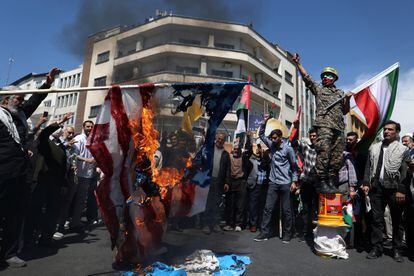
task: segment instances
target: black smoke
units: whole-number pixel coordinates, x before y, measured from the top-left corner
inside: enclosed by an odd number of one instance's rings
[[[64,26],[57,39],[59,48],[69,52],[79,57],[83,57],[87,37],[92,34],[108,28],[120,25],[132,25],[144,23],[145,19],[151,17],[155,17],[155,10],[160,10],[170,12],[176,15],[180,15],[228,21],[249,24],[253,22],[257,26],[259,23],[262,0],[253,1],[249,0],[234,1],[218,0],[117,0],[83,0],[76,16],[72,22]]]

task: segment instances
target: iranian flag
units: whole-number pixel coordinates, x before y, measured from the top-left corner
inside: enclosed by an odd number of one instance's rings
[[[234,140],[235,142],[238,138],[238,142],[242,145],[244,145],[245,138],[248,126],[248,111],[250,108],[250,101],[251,89],[250,84],[246,84],[248,85],[245,85],[242,92],[242,96],[237,108],[237,118],[238,116],[237,126],[234,135]],[[251,78],[249,75],[248,79],[249,83],[251,82]]]
[[[365,118],[368,129],[365,133],[361,140],[362,144],[364,144],[368,147],[381,131],[384,123],[389,120],[393,111],[396,96],[399,70],[399,63],[396,63],[364,84],[353,90],[355,93],[354,98],[358,107],[363,114]]]

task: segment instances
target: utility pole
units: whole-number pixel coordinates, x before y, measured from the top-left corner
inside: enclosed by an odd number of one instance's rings
[[[10,57],[8,61],[8,70],[6,79],[5,84],[6,85],[8,85],[10,75],[11,71],[12,65],[15,61],[13,57]]]

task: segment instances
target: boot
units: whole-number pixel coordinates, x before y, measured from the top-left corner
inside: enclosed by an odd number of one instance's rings
[[[338,186],[338,182],[336,181],[336,177],[330,177],[329,180],[328,185],[330,189],[331,193],[339,193],[339,191],[337,187]]]
[[[335,190],[332,190],[331,186],[328,183],[325,179],[321,179],[320,182],[320,184],[318,192],[322,194],[330,194],[335,193]]]

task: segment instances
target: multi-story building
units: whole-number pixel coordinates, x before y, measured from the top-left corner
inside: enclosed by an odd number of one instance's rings
[[[251,114],[263,114],[273,108],[274,116],[280,118],[289,128],[293,121],[298,107],[299,89],[298,85],[301,81],[297,77],[295,66],[289,53],[269,42],[248,25],[171,15],[166,15],[134,27],[116,27],[93,35],[89,38],[84,59],[83,75],[81,86],[102,86],[116,84],[138,84],[148,82],[205,82],[246,81],[250,75],[253,84],[251,88]],[[79,95],[76,126],[79,131],[82,120],[95,119],[108,91],[91,91]],[[176,127],[180,119],[165,112],[160,112],[156,120],[157,125],[167,130]],[[222,127],[230,133],[236,128],[236,116],[234,110],[225,117]],[[306,114],[304,120],[311,120],[312,115]],[[304,111],[313,112],[310,107]],[[308,101],[307,97],[300,101]]]
[[[359,137],[360,138],[361,138],[368,128],[366,124],[365,119],[361,117],[362,116],[355,111],[356,110],[351,109],[349,113],[346,116],[346,132],[350,132],[352,131],[357,133]]]
[[[78,97],[79,92],[73,91],[74,92],[53,93],[49,93],[45,99],[33,114],[30,119],[33,124],[37,123],[37,122],[44,112],[48,112],[49,117],[49,121],[61,119],[64,114],[70,112],[76,113],[77,109]],[[80,81],[82,77],[82,64],[77,68],[66,72],[62,72],[57,76],[53,85],[54,88],[73,88],[80,87]],[[11,84],[21,88],[22,89],[28,89],[39,88],[46,79],[46,73],[42,73],[38,74],[34,73],[30,73],[25,76],[17,80]],[[75,116],[64,124],[71,125],[75,125]]]

